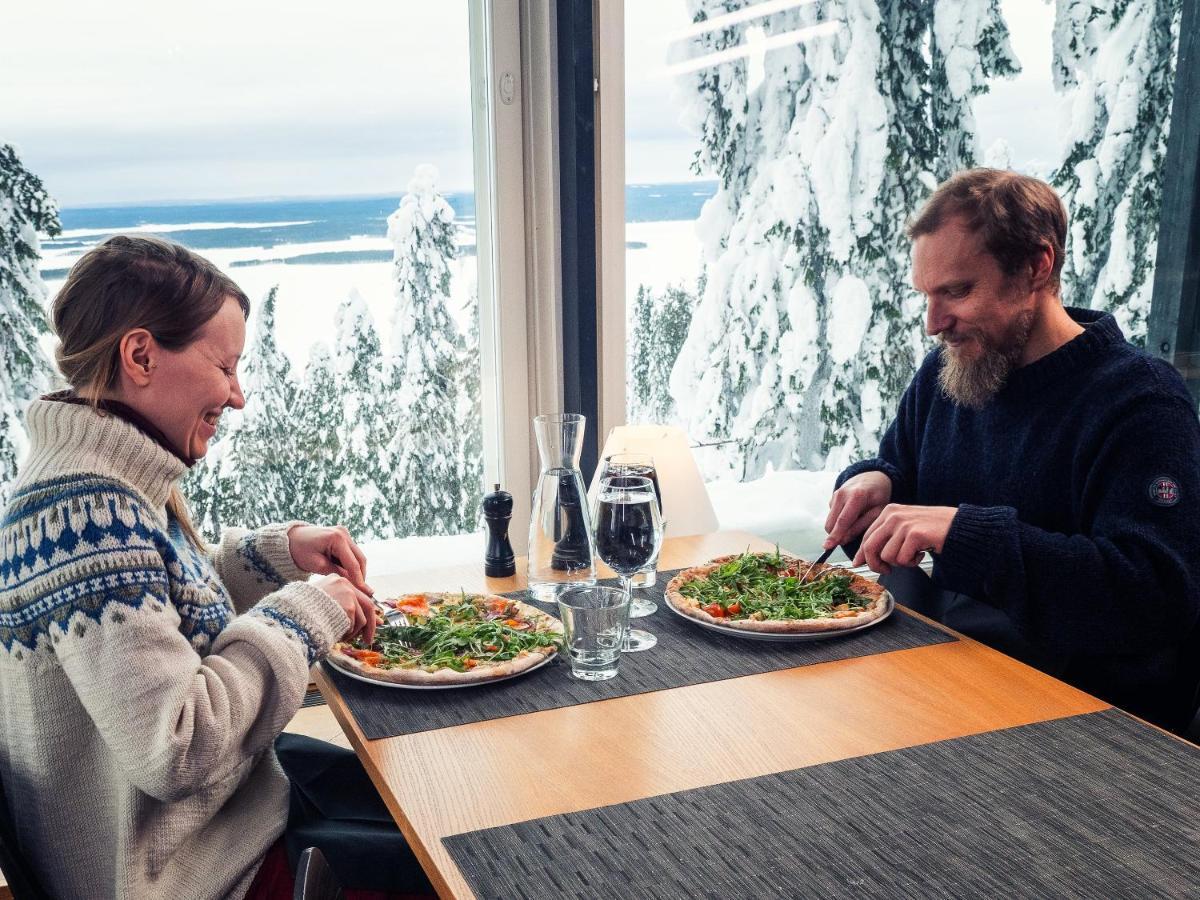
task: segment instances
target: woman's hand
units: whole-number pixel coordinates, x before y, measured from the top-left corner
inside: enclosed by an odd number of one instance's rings
[[[366,557],[350,536],[348,530],[342,526],[324,527],[303,524],[293,526],[288,532],[290,554],[297,567],[307,572],[324,575],[329,574],[339,575],[349,580],[355,588],[369,596],[373,595],[373,591],[365,582],[367,563]]]
[[[311,583],[326,593],[341,607],[350,621],[350,626],[344,637],[346,641],[361,636],[368,646],[373,641],[376,624],[376,617],[374,604],[370,597],[341,575],[329,574]]]

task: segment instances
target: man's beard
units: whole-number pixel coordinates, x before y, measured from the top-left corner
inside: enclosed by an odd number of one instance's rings
[[[1003,387],[1012,371],[1017,367],[1033,328],[1034,310],[1027,310],[1019,315],[1009,327],[999,342],[993,342],[978,331],[967,332],[980,346],[981,353],[977,359],[967,359],[939,335],[941,364],[938,376],[939,386],[952,401],[969,408],[978,410],[985,406]]]

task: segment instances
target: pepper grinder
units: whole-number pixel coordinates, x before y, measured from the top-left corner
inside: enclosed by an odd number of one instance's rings
[[[489,577],[506,577],[515,575],[516,570],[514,553],[508,535],[513,505],[513,499],[511,494],[501,489],[497,482],[493,492],[486,494],[482,502],[483,515],[489,532],[485,558],[485,575]]]

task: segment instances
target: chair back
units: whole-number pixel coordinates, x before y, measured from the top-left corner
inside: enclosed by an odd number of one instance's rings
[[[340,885],[319,848],[311,847],[304,850],[300,858],[295,877],[294,900],[343,900],[344,896]]]
[[[611,430],[601,453],[601,458],[617,453],[628,452],[649,454],[653,458],[661,492],[664,518],[666,522],[665,538],[707,534],[717,531],[720,525],[706,487],[685,433],[677,427],[657,425],[621,425]],[[600,479],[593,477],[588,496],[589,506],[595,502]]]
[[[0,782],[0,869],[6,879],[14,900],[49,900],[49,894],[43,890],[29,862],[21,853],[17,839],[15,825],[10,813],[2,782]]]

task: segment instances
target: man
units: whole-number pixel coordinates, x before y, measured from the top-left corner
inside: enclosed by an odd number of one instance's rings
[[[1129,345],[1111,314],[1062,306],[1058,288],[1068,223],[1061,202],[1048,184],[1010,172],[976,168],[956,175],[939,187],[911,226],[914,287],[928,298],[926,332],[939,340],[905,392],[876,458],[854,464],[839,476],[827,523],[826,548],[860,539],[853,560],[883,573],[917,565],[926,550],[933,552],[935,590],[927,609],[943,622],[1165,727],[1180,730],[1191,720],[1200,672],[1196,635],[1200,611],[1200,423],[1183,381],[1169,365]]]

